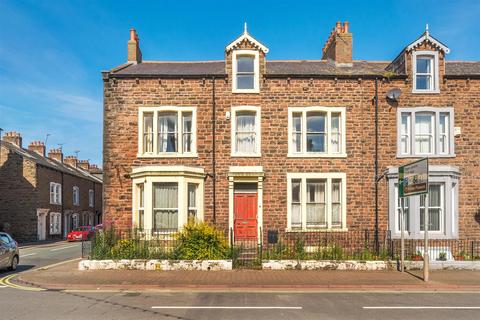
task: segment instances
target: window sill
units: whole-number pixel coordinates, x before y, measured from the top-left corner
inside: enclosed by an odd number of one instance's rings
[[[59,205],[60,207],[61,203],[50,203],[50,205]]]
[[[236,158],[246,157],[255,158],[259,158],[261,157],[261,153],[249,154],[236,153],[233,153],[232,152],[231,157]]]
[[[455,158],[456,156],[456,154],[411,154],[407,155],[401,154],[397,154],[396,157],[399,158],[426,158],[424,157],[433,158]]]
[[[243,94],[248,93],[246,94],[251,93],[256,94],[260,93],[260,90],[258,89],[234,89],[233,88],[232,93],[239,93]]]
[[[433,90],[422,90],[412,89],[412,93],[417,94],[439,94],[440,92],[440,90],[439,89]]]
[[[161,153],[157,154],[137,154],[137,158],[198,158],[198,154],[196,153],[181,154],[177,153]]]
[[[348,230],[348,228],[328,228],[330,229],[324,228],[316,228],[298,229],[287,228],[286,227],[285,232],[295,232],[299,233],[312,232],[333,232],[331,233],[338,232],[347,232]]]
[[[293,153],[289,153],[288,152],[287,157],[292,158],[347,158],[347,154],[345,153],[330,154],[326,153],[310,153],[312,154],[304,153],[295,154]]]

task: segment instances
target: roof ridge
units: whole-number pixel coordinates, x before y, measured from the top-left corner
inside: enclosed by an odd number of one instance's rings
[[[196,61],[163,61],[149,60],[145,61],[145,60],[141,62],[147,64],[151,64],[158,63],[156,64],[165,63],[206,63],[221,62],[225,62],[225,60],[214,60]]]

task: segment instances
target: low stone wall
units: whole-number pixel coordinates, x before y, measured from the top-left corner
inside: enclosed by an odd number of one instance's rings
[[[303,260],[299,261],[295,260],[270,260],[262,263],[262,269],[267,270],[295,270],[293,269],[302,270],[352,270],[363,271],[388,270],[392,269],[391,264],[387,261],[344,261],[310,260]]]
[[[228,270],[232,270],[232,260],[83,260],[79,262],[78,270],[160,270],[164,271],[183,270],[198,270],[205,271]]]
[[[480,270],[480,261],[430,261],[429,266],[430,270]],[[423,261],[405,261],[405,268],[408,270],[419,270],[423,269]]]

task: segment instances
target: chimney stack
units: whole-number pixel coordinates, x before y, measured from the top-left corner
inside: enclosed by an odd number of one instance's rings
[[[75,168],[77,168],[77,165],[78,161],[76,156],[66,156],[64,160],[64,163],[71,166]]]
[[[10,131],[12,132],[6,132],[2,139],[7,142],[11,143],[21,148],[22,148],[22,139],[21,134],[14,131]]]
[[[84,170],[88,172],[90,167],[89,161],[87,160],[78,160],[77,164],[78,166],[79,167]]]
[[[45,157],[45,153],[46,149],[43,141],[33,141],[29,144],[28,149],[29,150],[35,152],[40,155],[44,157]]]
[[[142,61],[142,54],[140,49],[139,40],[138,34],[137,34],[135,29],[133,27],[130,31],[130,39],[128,42],[128,62],[141,63]]]
[[[59,149],[51,149],[48,154],[48,158],[55,160],[59,162],[63,163],[63,153],[61,148],[57,148]]]
[[[323,49],[323,53],[322,60],[332,60],[336,66],[341,67],[348,67],[352,66],[352,41],[353,43],[352,35],[349,31],[349,22],[345,22],[342,24],[339,20],[335,27],[332,31]]]

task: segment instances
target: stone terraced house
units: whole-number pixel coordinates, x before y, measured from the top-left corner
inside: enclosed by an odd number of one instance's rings
[[[367,229],[390,233],[393,238],[399,237],[399,207],[397,197],[398,166],[428,156],[430,165],[429,213],[431,239],[480,239],[480,62],[449,61],[447,57],[450,49],[426,31],[404,48],[399,42],[399,55],[388,61],[352,60],[352,36],[348,22],[339,22],[333,29],[318,60],[268,60],[269,48],[246,31],[224,48],[225,60],[181,62],[143,61],[137,32],[132,29],[128,43],[128,62],[104,73],[104,188],[105,220],[121,228],[141,228],[158,232],[177,230],[191,217],[212,222],[236,240],[265,241],[267,231],[308,233],[321,231],[344,232]],[[423,238],[421,213],[424,205],[418,196],[407,201],[407,238],[419,239]]]
[[[29,144],[27,149],[23,148],[21,135],[17,132],[7,132],[0,142],[0,231],[9,232],[18,242],[30,242],[40,240],[49,240],[65,238],[68,232],[77,227],[87,225],[93,226],[102,222],[102,181],[99,168],[95,165],[90,165],[88,160],[79,160],[74,156],[63,157],[62,149],[51,149],[46,156],[46,147],[42,141],[34,141]]]

